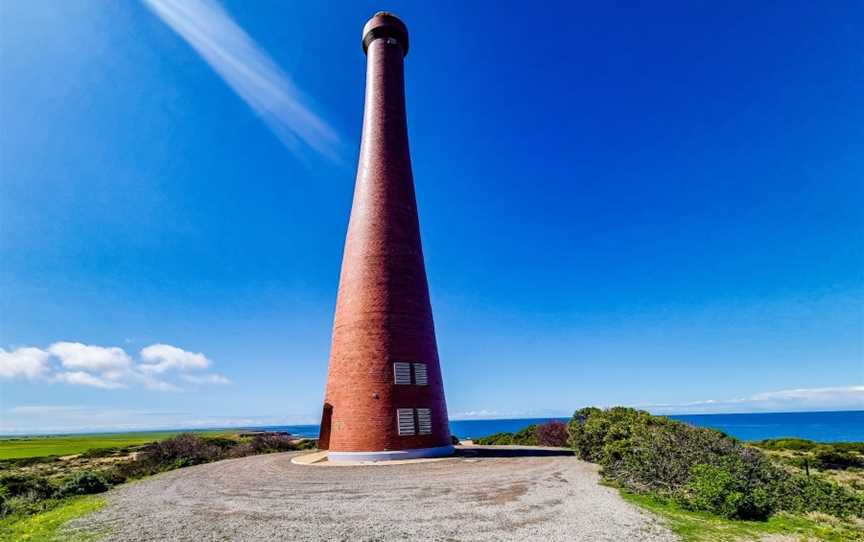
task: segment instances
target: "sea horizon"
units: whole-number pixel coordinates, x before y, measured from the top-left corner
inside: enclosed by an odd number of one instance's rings
[[[657,414],[697,426],[716,429],[744,441],[754,441],[772,438],[800,438],[821,442],[864,441],[864,410],[821,410],[809,411],[677,414]],[[13,433],[0,433],[0,438],[16,438],[100,434],[196,431],[237,431],[248,430],[285,431],[300,437],[317,438],[320,424],[292,424],[262,425],[251,424],[231,426],[218,425],[210,426],[157,426],[146,428],[123,428],[87,429],[64,431],[40,431]],[[516,432],[534,423],[542,423],[554,420],[568,421],[571,417],[566,416],[549,416],[545,417],[473,418],[450,419],[451,433],[463,439],[484,437],[498,432]]]

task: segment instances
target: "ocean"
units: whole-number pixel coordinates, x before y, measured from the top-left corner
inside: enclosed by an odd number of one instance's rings
[[[769,413],[725,414],[672,415],[668,417],[697,426],[717,429],[737,438],[747,441],[786,437],[797,437],[822,442],[853,441],[864,441],[864,411],[838,411],[831,412]],[[532,418],[525,419],[454,420],[450,421],[451,433],[463,439],[483,437],[500,432],[515,432],[531,424],[546,422],[553,419],[568,420],[564,418]],[[286,426],[271,426],[263,429],[287,431],[295,435],[314,438],[318,436],[319,425],[290,425]]]

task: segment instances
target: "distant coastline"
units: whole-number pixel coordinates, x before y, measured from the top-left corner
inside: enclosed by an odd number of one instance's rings
[[[864,410],[849,411],[788,412],[774,413],[698,414],[667,415],[668,417],[698,426],[717,429],[742,440],[749,441],[787,437],[801,438],[821,442],[864,442]],[[461,438],[478,438],[501,432],[515,432],[529,425],[556,419],[568,421],[568,417],[546,417],[540,418],[488,419],[450,420],[451,432]],[[158,431],[162,432],[229,429],[234,430],[243,428],[287,431],[297,436],[317,438],[319,427],[316,423],[295,425],[277,425],[232,427],[180,428],[124,429],[93,431],[80,431],[64,433],[30,433],[2,434],[0,438],[70,434],[103,434]]]

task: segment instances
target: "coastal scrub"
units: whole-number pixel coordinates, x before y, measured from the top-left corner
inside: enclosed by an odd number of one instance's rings
[[[820,475],[801,473],[785,467],[758,449],[713,429],[699,428],[677,421],[629,408],[618,407],[609,409],[585,408],[576,412],[569,426],[571,444],[580,458],[600,464],[605,479],[633,493],[671,501],[685,510],[705,512],[728,519],[749,520],[765,520],[781,510],[798,514],[818,512],[841,518],[864,517],[864,497],[858,492]]]

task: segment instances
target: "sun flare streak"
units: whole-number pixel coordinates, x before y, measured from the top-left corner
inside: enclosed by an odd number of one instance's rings
[[[341,140],[337,133],[305,104],[301,93],[288,76],[231,17],[215,0],[143,0],[146,6],[194,48],[201,56],[265,123],[287,148],[300,155],[304,144],[329,159],[338,162]]]

